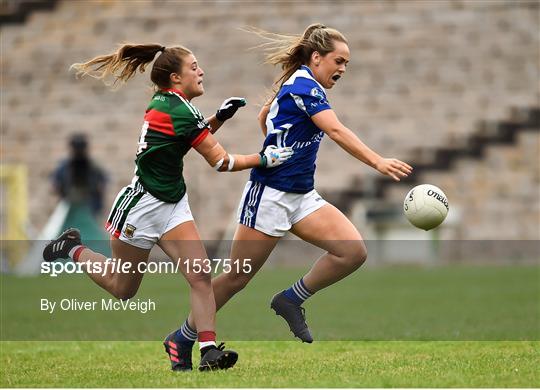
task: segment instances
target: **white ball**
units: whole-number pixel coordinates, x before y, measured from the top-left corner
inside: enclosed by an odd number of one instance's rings
[[[446,196],[441,189],[433,185],[427,184],[422,184],[415,187],[409,191],[405,198],[403,206],[405,215],[411,224],[423,230],[430,230],[440,225],[447,216],[449,208],[448,201]]]

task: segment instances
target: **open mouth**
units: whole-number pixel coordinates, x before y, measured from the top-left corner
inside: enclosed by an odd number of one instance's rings
[[[203,80],[201,80],[196,84],[201,85],[203,82]]]
[[[340,79],[341,76],[339,74],[335,74],[337,75],[332,76],[332,80],[336,82]]]

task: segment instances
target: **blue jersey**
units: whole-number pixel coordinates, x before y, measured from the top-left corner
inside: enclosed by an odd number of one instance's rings
[[[311,116],[321,111],[331,108],[327,100],[324,88],[315,80],[311,71],[307,66],[302,65],[282,86],[272,103],[266,120],[267,134],[263,149],[272,144],[278,147],[293,147],[294,155],[283,164],[275,168],[266,169],[262,168],[254,168],[251,172],[250,181],[258,182],[280,191],[296,193],[306,193],[314,189],[315,162],[320,142],[325,134],[311,121]]]

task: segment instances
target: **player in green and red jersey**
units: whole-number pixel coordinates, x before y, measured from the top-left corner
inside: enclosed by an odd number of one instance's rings
[[[131,264],[127,272],[87,273],[96,283],[119,299],[129,299],[135,295],[142,280],[143,274],[138,264],[147,262],[151,248],[156,244],[173,260],[179,262],[180,270],[191,287],[191,306],[201,352],[200,370],[231,368],[237,360],[237,353],[215,345],[215,302],[212,289],[210,271],[203,269],[196,273],[191,263],[194,259],[206,259],[207,255],[190,211],[183,172],[183,157],[192,147],[201,154],[213,168],[219,171],[235,171],[257,167],[271,168],[280,165],[292,155],[291,148],[268,147],[263,152],[249,155],[230,155],[211,135],[246,102],[240,98],[228,98],[211,118],[205,119],[199,110],[190,103],[192,99],[204,94],[203,79],[204,73],[192,52],[182,46],[169,48],[154,44],[141,45],[124,45],[116,53],[97,57],[87,62],[73,65],[79,75],[87,75],[103,80],[111,76],[117,81],[126,82],[138,70],[142,72],[147,64],[154,61],[150,77],[157,89],[146,111],[137,149],[135,175],[131,183],[119,192],[105,226],[111,234],[111,247],[114,258]],[[92,267],[105,264],[107,257],[83,246],[78,229],[69,229],[59,237],[48,244],[43,253],[44,260],[49,261],[67,257]],[[174,370],[191,370],[191,345],[186,346],[182,337],[174,332],[165,339],[164,344]]]

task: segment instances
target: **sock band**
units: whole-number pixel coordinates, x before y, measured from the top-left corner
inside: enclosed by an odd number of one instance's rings
[[[300,305],[306,300],[314,294],[307,289],[303,281],[303,278],[301,278],[288,289],[284,291],[284,295],[292,301],[299,305]]]
[[[207,347],[212,346],[216,347],[216,345],[215,341],[207,341],[205,342],[199,342],[199,349],[202,350]]]
[[[213,331],[203,331],[198,333],[199,347],[200,351],[201,350],[210,346],[216,346],[215,340],[216,338],[216,333]]]
[[[68,255],[74,262],[78,261],[78,259],[83,249],[87,248],[83,245],[76,245],[69,251]]]
[[[197,340],[198,336],[196,330],[192,329],[189,325],[187,318],[179,330],[179,331],[184,338],[190,341],[196,342],[195,341]]]
[[[292,287],[296,294],[304,300],[309,299],[307,298],[311,297],[312,293],[308,290],[303,281],[302,277],[300,280],[295,283]]]
[[[198,341],[200,342],[204,342],[213,341],[215,344],[216,337],[216,333],[213,331],[202,331],[198,333]]]

